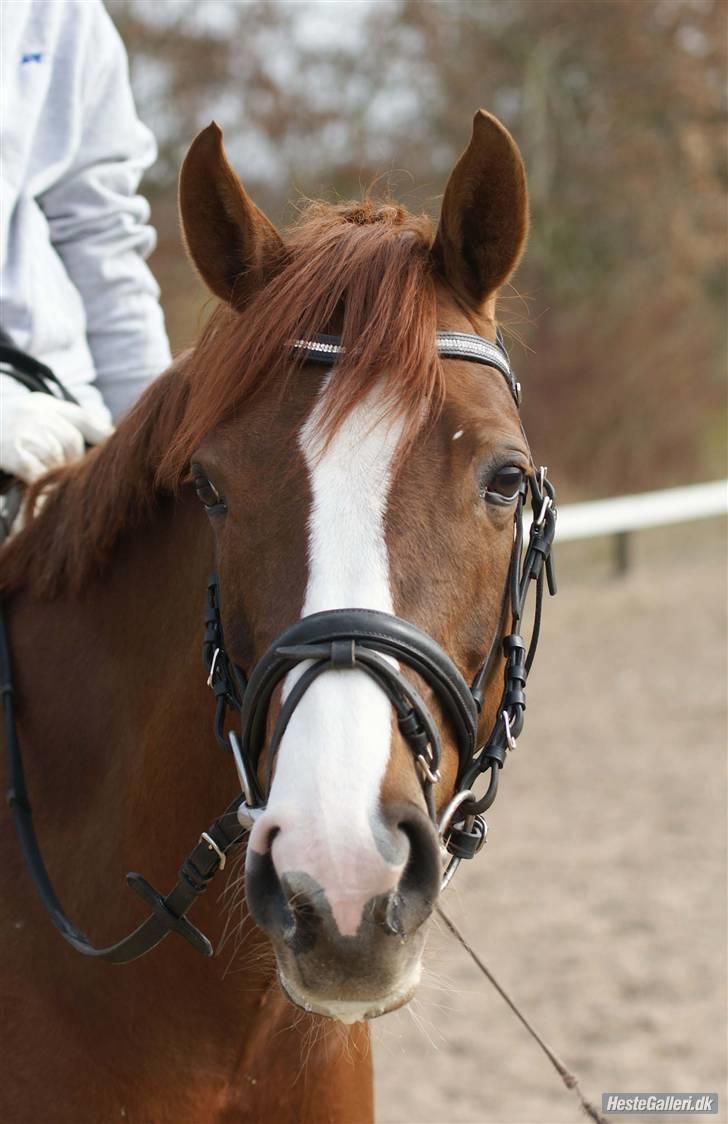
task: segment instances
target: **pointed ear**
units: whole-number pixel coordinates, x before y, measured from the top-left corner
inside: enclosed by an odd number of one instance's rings
[[[478,309],[512,274],[524,249],[528,228],[528,202],[525,169],[517,145],[505,127],[494,117],[482,109],[475,115],[471,142],[452,172],[444,194],[440,222],[432,252],[438,271],[456,292],[471,306]]]
[[[189,254],[204,281],[213,293],[236,308],[242,307],[268,279],[282,259],[283,243],[275,228],[249,197],[226,159],[220,127],[213,122],[196,137],[184,161],[180,175],[179,204],[183,234]]]

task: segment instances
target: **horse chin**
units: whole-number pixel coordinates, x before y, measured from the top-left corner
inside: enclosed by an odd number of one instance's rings
[[[419,959],[408,977],[401,985],[385,995],[370,999],[357,998],[353,1000],[316,997],[297,987],[278,968],[278,977],[281,988],[286,996],[293,1005],[307,1013],[320,1015],[347,1025],[380,1017],[403,1006],[412,999],[420,982],[422,971],[422,964]]]

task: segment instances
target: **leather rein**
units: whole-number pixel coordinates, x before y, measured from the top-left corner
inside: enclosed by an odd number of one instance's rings
[[[499,772],[522,729],[526,704],[525,685],[537,647],[545,581],[551,595],[556,592],[551,552],[556,526],[555,492],[543,468],[525,477],[515,499],[513,544],[502,608],[488,655],[470,685],[438,642],[411,623],[385,612],[353,608],[331,610],[304,617],[282,631],[247,677],[226,653],[220,614],[220,591],[215,574],[208,581],[203,652],[208,684],[216,696],[214,731],[218,744],[232,752],[242,792],[206,830],[181,865],[173,891],[163,897],[140,873],[128,873],[127,883],[145,902],[152,912],[135,930],[111,946],[97,949],[67,917],[52,885],[35,835],[17,728],[14,684],[4,606],[0,600],[0,690],[4,706],[8,765],[8,803],[12,812],[23,856],[41,902],[57,930],[79,953],[120,964],[135,960],[175,931],[206,956],[214,954],[210,941],[185,915],[264,809],[276,755],[293,712],[311,683],[329,670],[354,669],[369,675],[386,694],[396,712],[399,729],[413,755],[429,814],[437,828],[446,862],[442,883],[444,890],[462,859],[475,857],[486,840],[487,828],[483,815],[497,795]],[[460,759],[455,795],[437,819],[433,787],[440,779],[442,748],[439,727],[419,689],[399,670],[401,664],[417,674],[436,697],[454,733]],[[438,332],[439,355],[481,363],[502,372],[516,404],[520,406],[520,391],[499,333],[496,343],[469,333]],[[308,664],[282,705],[269,743],[265,785],[258,781],[258,765],[264,748],[268,712],[275,689],[291,670],[304,662]],[[495,721],[485,743],[478,745],[479,718],[496,658],[505,654],[503,685]],[[292,344],[304,361],[333,366],[344,350],[338,337],[319,335]],[[16,357],[0,354],[3,370],[28,386],[28,357],[14,349]],[[521,637],[521,620],[531,581],[537,588],[529,647]],[[524,544],[523,513],[528,500],[533,513],[528,539]],[[477,797],[472,786],[486,772],[489,778],[484,795]],[[226,730],[228,710],[238,714],[239,732]],[[53,392],[41,378],[31,389]]]

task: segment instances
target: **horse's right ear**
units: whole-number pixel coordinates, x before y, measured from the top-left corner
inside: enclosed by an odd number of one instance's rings
[[[212,292],[235,308],[242,307],[266,282],[280,263],[283,252],[283,242],[274,226],[251,200],[227,160],[224,149],[221,129],[214,121],[196,137],[184,161],[180,175],[179,202],[182,229],[189,254],[203,279]]]

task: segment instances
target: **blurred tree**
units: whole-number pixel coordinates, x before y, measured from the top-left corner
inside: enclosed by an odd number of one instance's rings
[[[467,139],[472,113],[480,104],[495,111],[518,137],[529,169],[533,225],[529,252],[514,290],[501,301],[506,324],[529,343],[517,358],[526,389],[526,418],[534,445],[573,495],[630,491],[724,472],[726,186],[728,182],[725,81],[728,46],[728,10],[722,0],[345,0],[338,2],[191,0],[111,0],[109,6],[129,49],[140,112],[159,136],[161,156],[151,188],[162,239],[157,266],[175,342],[187,345],[195,335],[190,311],[202,298],[180,256],[173,200],[177,168],[193,134],[214,115],[224,127],[231,157],[258,202],[279,222],[289,216],[285,201],[296,194],[349,196],[390,187],[411,207],[435,210],[449,170]]]

